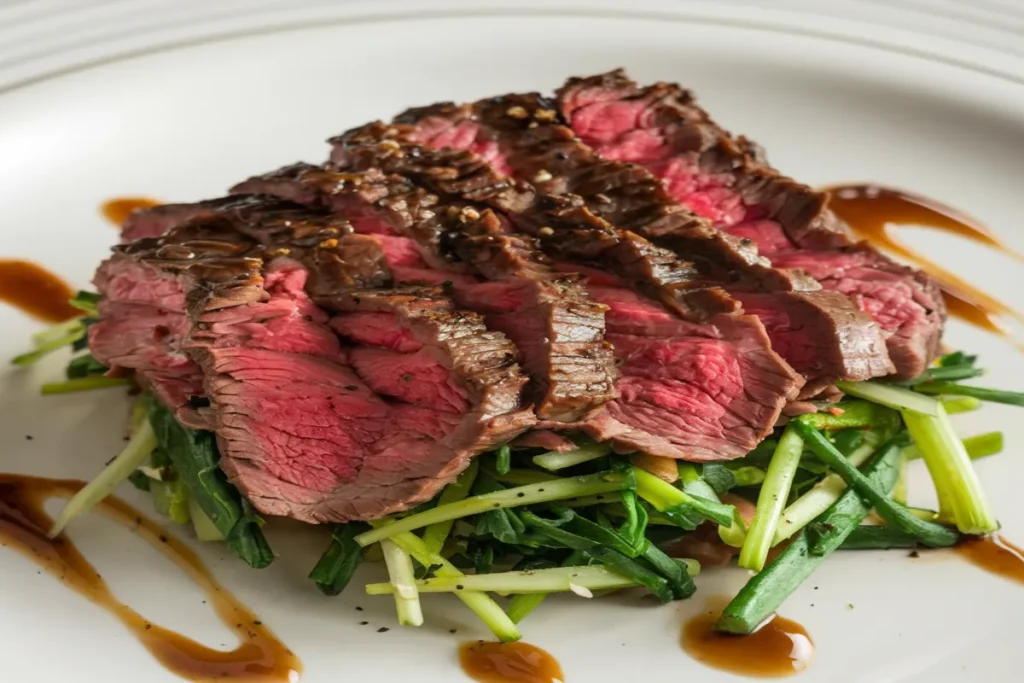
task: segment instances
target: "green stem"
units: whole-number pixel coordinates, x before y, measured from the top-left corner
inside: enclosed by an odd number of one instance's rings
[[[981,405],[981,401],[975,397],[957,396],[940,396],[939,399],[949,415],[970,412],[979,409]]]
[[[641,585],[636,581],[604,566],[575,566],[523,571],[515,571],[455,577],[451,576],[438,576],[415,582],[417,589],[424,593],[450,592],[460,594],[469,591],[493,592],[500,595],[549,593],[554,592],[575,592],[573,587],[581,587],[591,591],[626,588]],[[367,595],[394,594],[394,587],[389,583],[367,584]],[[696,576],[700,570],[699,563],[693,560],[683,560],[689,576]]]
[[[962,439],[962,444],[970,459],[974,460],[1001,453],[1004,447],[1004,434],[1000,431],[989,432]],[[905,454],[909,460],[919,459],[923,457],[918,445],[914,444],[905,448]]]
[[[401,625],[414,626],[420,626],[423,622],[423,616],[410,555],[395,543],[389,540],[383,540],[380,544],[388,572],[391,580],[389,585],[394,589],[394,595],[398,620]]]
[[[640,468],[634,466],[632,470],[636,481],[636,490],[638,495],[649,503],[660,512],[664,512],[680,506],[692,508],[705,518],[726,526],[731,525],[734,511],[733,506],[723,504],[715,500],[711,500],[694,495],[681,490]]]
[[[59,535],[69,522],[88,511],[108,496],[118,485],[124,481],[141,465],[145,462],[157,445],[157,440],[153,429],[147,420],[135,433],[122,452],[118,455],[93,479],[68,501],[58,517],[48,535],[53,538]]]
[[[384,527],[374,529],[356,537],[356,541],[366,546],[398,533],[410,531],[437,523],[474,515],[496,509],[524,506],[564,499],[632,488],[635,484],[631,477],[621,473],[611,471],[576,477],[559,479],[475,496],[400,519]]]
[[[963,443],[956,434],[944,408],[940,405],[936,416],[926,416],[910,412],[904,412],[904,421],[922,454],[935,485],[940,503],[940,513],[951,513],[960,531],[969,534],[984,534],[994,532],[999,526],[982,488]]]
[[[465,499],[469,494],[475,482],[479,468],[479,459],[474,459],[467,468],[458,477],[455,482],[447,486],[442,492],[438,500],[439,507]],[[423,541],[432,552],[438,553],[442,550],[454,524],[454,520],[446,520],[429,526],[424,530]]]
[[[1015,392],[989,388],[958,384],[947,382],[932,382],[916,386],[915,390],[923,393],[934,394],[954,395],[972,397],[984,401],[1001,403],[1018,406],[1024,406],[1024,392]]]
[[[511,642],[521,639],[521,633],[497,603],[483,592],[468,590],[456,591],[457,596],[481,619],[502,642]],[[420,538],[408,532],[400,532],[389,536],[390,540],[407,552],[423,567],[436,567],[435,574],[436,578],[456,578],[465,576],[462,572],[441,555],[432,552]],[[371,524],[379,529],[387,528],[388,524],[382,520]]]
[[[608,455],[611,451],[610,445],[603,443],[590,443],[572,451],[564,452],[550,452],[535,456],[532,460],[535,465],[549,471],[556,471],[594,460]]]
[[[786,428],[773,455],[758,497],[755,515],[747,531],[738,562],[739,566],[758,572],[763,568],[782,516],[800,460],[803,448],[803,440],[793,427],[792,421]]]
[[[899,410],[909,410],[928,415],[937,415],[937,401],[905,388],[876,382],[852,382],[840,381],[835,384],[843,392],[887,407]]]
[[[848,485],[872,504],[880,516],[888,522],[920,538],[924,544],[935,547],[947,547],[955,544],[959,539],[959,534],[943,526],[923,521],[910,514],[905,507],[893,502],[885,492],[880,491],[867,477],[853,466],[849,462],[822,434],[798,418],[790,423],[803,437],[813,452],[845,480]],[[913,414],[917,417],[933,418]]]
[[[791,537],[824,512],[846,491],[847,485],[840,475],[832,473],[828,475],[784,510],[773,540],[773,546]],[[880,439],[875,432],[869,432],[864,435],[864,442],[850,453],[848,460],[852,466],[859,467],[865,463],[877,449]]]
[[[918,547],[919,543],[917,538],[902,531],[885,525],[860,525],[843,541],[839,548],[846,550],[909,548]]]
[[[821,538],[822,544],[820,554],[812,554],[807,529],[800,532],[769,565],[749,580],[725,609],[716,626],[718,630],[743,635],[752,633],[768,619],[796,589],[827,557],[827,548],[840,545],[868,513],[869,509],[855,491],[848,490],[828,510],[815,520],[815,524],[832,531],[830,539]],[[899,450],[894,444],[892,447],[883,447],[865,467],[865,472],[873,484],[888,491],[896,481]]]
[[[78,327],[72,331],[62,336],[49,339],[42,343],[33,351],[18,355],[11,360],[12,365],[24,366],[32,364],[38,361],[47,355],[60,349],[82,338],[84,332],[84,328],[79,321]]]

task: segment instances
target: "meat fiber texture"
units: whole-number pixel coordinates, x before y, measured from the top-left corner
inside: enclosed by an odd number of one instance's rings
[[[778,267],[804,270],[829,291],[847,296],[882,328],[897,379],[918,376],[938,353],[945,316],[944,306],[936,283],[923,272],[892,262],[865,243],[854,243],[827,205],[827,196],[784,176],[769,166],[761,149],[745,138],[735,138],[712,121],[689,92],[671,84],[660,83],[647,87],[638,86],[620,70],[590,78],[572,79],[558,92],[559,109],[582,140],[607,158],[643,165],[661,179],[672,196],[731,235],[753,242]]]
[[[772,430],[783,405],[794,396],[802,380],[772,351],[762,326],[754,316],[725,314],[700,324],[682,319],[657,302],[631,290],[624,280],[607,273],[591,279],[586,288],[589,296],[605,306],[606,341],[613,350],[620,375],[614,386],[619,396],[571,427],[612,443],[623,452],[642,450],[655,455],[696,460],[728,459],[743,456]],[[375,131],[385,137],[382,149],[391,150],[392,157],[380,160],[393,172],[403,171],[439,194],[446,189],[429,180],[440,176],[452,180],[447,192],[451,201],[469,201],[469,193],[457,189],[458,166],[451,162],[442,174],[443,156],[396,140],[385,128]],[[612,232],[603,233],[616,259],[629,249],[634,260],[618,260],[637,274],[636,265],[649,255],[662,255],[638,236]],[[507,229],[522,227],[526,210],[518,213],[475,182],[471,198],[491,203],[490,208],[502,212]],[[364,130],[336,138],[336,163],[353,164],[353,144],[365,136]],[[501,162],[491,165],[492,185],[499,189],[508,184],[498,169],[509,167]],[[583,262],[555,263],[563,271],[588,269]],[[483,290],[484,298],[477,305],[503,300],[501,295]],[[435,171],[418,172],[415,162]],[[654,285],[651,268],[646,270],[648,284]],[[405,153],[407,164],[393,155]],[[669,265],[659,260],[659,272]]]
[[[290,205],[286,221],[281,221],[280,205],[263,201],[264,213],[190,217],[162,237],[141,239],[123,247],[98,270],[96,283],[102,295],[101,321],[90,329],[90,344],[98,358],[116,368],[130,368],[186,425],[216,431],[224,471],[259,511],[315,523],[378,518],[433,498],[477,453],[514,438],[534,424],[533,414],[520,402],[525,380],[515,360],[514,348],[502,334],[488,330],[478,315],[459,310],[438,288],[363,288],[355,285],[382,278],[383,255],[368,256],[366,239],[341,223]],[[316,293],[323,306],[314,304],[309,292]]]

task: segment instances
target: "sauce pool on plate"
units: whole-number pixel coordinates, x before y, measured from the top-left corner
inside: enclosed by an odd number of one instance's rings
[[[120,228],[131,213],[136,210],[161,205],[159,201],[143,197],[119,197],[106,201],[101,205],[100,210],[104,217],[115,226]]]
[[[59,323],[82,314],[68,302],[76,292],[63,279],[39,265],[30,261],[11,259],[0,259],[0,301],[7,303],[32,316],[47,322]]]
[[[956,546],[954,550],[961,557],[978,567],[993,574],[1024,584],[1024,550],[1012,544],[997,534],[989,537],[968,539]]]
[[[524,642],[504,643],[485,641],[466,642],[460,647],[459,654],[460,663],[463,670],[470,678],[479,683],[557,683],[565,681],[560,665],[554,657],[542,649]]]
[[[825,189],[830,195],[829,207],[849,226],[855,236],[916,265],[933,277],[939,283],[949,314],[985,331],[1003,336],[1009,336],[1000,319],[1024,320],[1024,315],[966,281],[951,271],[929,260],[893,237],[890,231],[893,226],[917,225],[952,234],[992,247],[1023,261],[1024,257],[1013,250],[977,220],[939,202],[913,193],[869,184],[833,186]]]
[[[706,611],[688,620],[683,627],[681,641],[683,649],[695,659],[710,667],[741,676],[768,678],[778,678],[790,676],[801,672],[809,665],[814,653],[813,642],[804,627],[789,619],[775,615],[750,635],[733,635],[715,630],[715,625],[721,615],[722,608],[716,608],[719,602],[724,606],[726,600],[719,600]]]
[[[0,545],[18,551],[66,585],[119,619],[155,658],[170,671],[189,681],[225,680],[258,683],[293,683],[298,680],[301,664],[296,656],[247,608],[213,579],[194,552],[155,523],[115,497],[109,497],[96,508],[104,515],[139,535],[185,572],[204,592],[210,605],[226,626],[237,634],[241,644],[231,651],[216,650],[149,621],[133,609],[117,600],[104,580],[64,534],[52,539],[46,537],[53,521],[43,508],[46,501],[55,497],[70,498],[82,488],[85,482],[4,474],[0,478]]]

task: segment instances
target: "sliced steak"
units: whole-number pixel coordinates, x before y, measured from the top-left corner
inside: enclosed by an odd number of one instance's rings
[[[261,192],[329,210],[348,217],[355,229],[385,243],[391,269],[398,282],[447,282],[458,304],[484,314],[489,327],[504,332],[517,346],[521,362],[532,378],[530,392],[539,419],[574,424],[614,396],[615,365],[610,350],[603,344],[604,308],[591,300],[576,275],[555,272],[529,237],[507,233],[493,211],[478,211],[466,201],[452,203],[398,175],[375,168],[341,172],[298,163],[266,175],[249,179],[233,188],[236,192]]]
[[[862,380],[893,371],[879,329],[842,295],[815,292],[821,287],[800,270],[776,268],[758,253],[754,242],[723,233],[673,200],[651,173],[638,165],[600,157],[559,121],[551,103],[535,94],[501,96],[462,106],[445,104],[408,111],[397,118],[414,126],[414,138],[429,145],[461,143],[486,155],[498,165],[535,184],[552,206],[569,207],[554,214],[569,219],[550,226],[566,241],[576,242],[571,225],[584,225],[578,203],[619,230],[646,237],[691,261],[675,271],[708,296],[715,286],[724,287],[742,302],[747,292],[758,294],[756,314],[767,313],[764,323],[778,351],[807,379],[801,396],[815,396],[837,379]],[[691,312],[683,311],[684,318],[697,319]],[[702,310],[699,302],[690,309]],[[568,195],[578,198],[574,201],[564,199]],[[722,303],[720,294],[712,302]]]
[[[533,425],[533,414],[521,405],[521,390],[526,381],[515,360],[514,347],[501,333],[488,330],[479,316],[459,309],[437,288],[376,288],[390,279],[384,253],[372,254],[377,240],[357,233],[343,220],[265,201],[266,212],[201,216],[176,227],[159,239],[143,239],[121,247],[100,271],[131,277],[123,268],[147,269],[177,283],[176,293],[158,305],[187,319],[189,330],[176,344],[202,371],[208,413],[220,444],[222,468],[259,511],[315,523],[377,518],[430,499],[479,452],[516,437]],[[408,346],[388,347],[338,333],[348,316],[375,315],[381,329],[400,328]],[[417,394],[403,387],[405,375],[418,372]],[[337,312],[334,326],[312,296]],[[113,296],[117,288],[107,285],[103,294]]]
[[[601,272],[588,287],[591,295],[611,307],[605,319],[622,375],[615,385],[621,396],[573,427],[612,443],[623,452],[642,450],[659,455],[700,460],[736,458],[746,453],[772,429],[783,404],[794,395],[802,380],[771,350],[760,323],[752,316],[702,312],[707,322],[689,324],[670,313],[694,302],[679,300],[693,293],[678,261],[627,230],[616,230],[584,208],[546,205],[526,186],[516,187],[493,167],[485,171],[478,156],[469,151],[431,150],[407,142],[400,128],[372,124],[336,138],[333,160],[349,169],[375,165],[414,180],[438,195],[436,209],[472,200],[490,204],[504,230],[522,226],[538,235],[542,246],[556,256],[573,261],[555,264],[567,269],[609,266],[624,277]],[[560,227],[537,226],[555,220],[560,211],[583,211],[575,246],[546,238],[560,232]],[[660,291],[669,308],[629,291],[625,279],[642,291]],[[464,230],[473,238],[472,214],[467,222],[451,227],[453,232]],[[480,289],[484,302],[499,300],[501,295]],[[464,231],[445,239],[467,238]]]
[[[762,150],[745,138],[735,138],[712,121],[690,92],[665,82],[641,88],[620,70],[590,78],[572,79],[558,92],[558,106],[576,134],[606,158],[643,165],[661,178],[670,194],[727,233],[754,242],[778,267],[803,269],[828,290],[850,297],[861,310],[871,315],[882,329],[897,377],[906,378],[918,375],[937,354],[946,311],[937,284],[923,272],[895,263],[863,242],[855,243],[828,207],[828,197],[777,172],[766,163]]]

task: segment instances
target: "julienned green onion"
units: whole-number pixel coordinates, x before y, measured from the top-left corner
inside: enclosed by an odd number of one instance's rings
[[[766,476],[766,471],[758,467],[750,466],[742,466],[731,470],[734,476],[736,487],[759,486],[764,480]]]
[[[1024,406],[1024,392],[1017,392],[945,382],[930,382],[913,387],[917,391],[932,394],[955,395],[975,398],[982,401],[1002,403],[1019,406]]]
[[[506,613],[513,623],[518,624],[544,601],[547,593],[530,593],[518,594],[512,597],[507,606]]]
[[[469,494],[475,482],[479,468],[479,459],[473,459],[467,469],[462,472],[454,483],[447,486],[442,492],[438,500],[438,506],[447,505],[465,499]],[[454,524],[454,520],[446,520],[428,526],[423,532],[423,541],[432,552],[438,553],[442,550]]]
[[[638,467],[633,467],[632,471],[636,481],[636,490],[638,495],[649,503],[659,512],[666,513],[678,508],[686,508],[698,513],[700,517],[714,521],[719,524],[728,526],[732,523],[734,507],[719,502],[688,493],[679,489]]]
[[[935,399],[925,396],[909,389],[878,382],[854,382],[840,381],[835,384],[844,393],[891,408],[903,411],[912,411],[927,415],[936,415],[938,403]]]
[[[31,340],[34,347],[38,349],[50,346],[52,344],[76,335],[80,337],[84,331],[83,316],[79,316],[64,321],[32,335]],[[66,345],[70,341],[64,341],[62,345]],[[53,348],[60,348],[59,345]]]
[[[906,410],[903,414],[904,421],[922,455],[934,483],[940,504],[940,512],[950,515],[960,531],[967,534],[987,534],[999,529],[999,525],[981,486],[963,443],[954,431],[952,424],[941,404],[937,404],[939,408],[935,416],[928,416]]]
[[[969,458],[974,460],[1001,453],[1004,447],[1004,432],[989,432],[962,439],[962,443]],[[903,450],[909,460],[918,459],[922,457],[921,451],[917,445],[913,444]]]
[[[41,390],[42,395],[52,395],[77,392],[128,385],[131,381],[126,378],[115,378],[100,376],[90,376],[59,382],[43,384]]]
[[[950,415],[974,411],[981,407],[981,401],[977,398],[965,396],[939,396],[938,398],[945,408],[948,414]]]
[[[72,328],[62,336],[49,338],[42,343],[38,344],[35,350],[18,355],[11,360],[11,364],[22,366],[33,364],[47,355],[73,343],[82,337],[84,333],[84,327],[79,319],[75,319],[77,326]]]
[[[98,307],[101,297],[99,294],[86,291],[78,291],[73,298],[69,300],[70,305],[84,312],[89,315],[94,316],[98,315]]]
[[[549,471],[556,471],[584,463],[608,455],[611,451],[610,445],[606,443],[588,443],[574,450],[566,452],[550,452],[533,457],[532,462],[539,467]]]
[[[947,547],[956,543],[959,538],[959,534],[941,525],[920,520],[908,512],[905,507],[894,502],[888,497],[888,491],[881,491],[862,473],[855,467],[816,429],[797,418],[790,423],[795,430],[799,432],[811,450],[845,480],[850,487],[872,504],[879,515],[888,522],[921,539],[922,543],[934,547]]]
[[[521,639],[521,634],[516,626],[496,602],[484,593],[471,590],[456,591],[457,596],[481,619],[502,642],[511,642]],[[392,541],[409,554],[423,567],[434,567],[436,577],[445,577],[456,578],[465,576],[460,570],[439,554],[431,552],[419,537],[407,532],[398,532],[388,536]],[[384,529],[395,522],[374,522],[375,530]]]
[[[860,525],[854,529],[852,533],[843,540],[839,548],[845,550],[911,548],[921,545],[917,538],[899,529],[884,525]]]
[[[93,479],[68,501],[51,528],[49,535],[52,539],[60,534],[69,522],[88,511],[112,493],[115,488],[129,477],[137,468],[143,464],[157,446],[156,434],[147,420],[135,432],[121,453],[114,458],[97,477]]]
[[[803,440],[792,424],[787,426],[772,457],[758,497],[755,515],[747,531],[738,562],[739,566],[758,572],[763,568],[777,531],[803,451]]]
[[[750,634],[762,625],[797,588],[827,558],[829,549],[840,545],[845,538],[851,534],[869,512],[869,508],[855,491],[847,491],[815,521],[816,525],[827,532],[819,537],[819,552],[814,554],[807,529],[801,531],[779,554],[775,559],[746,583],[725,609],[716,626],[718,630],[738,634]],[[880,449],[864,467],[865,473],[872,484],[887,492],[896,481],[899,449],[895,444]]]
[[[410,555],[395,542],[385,539],[380,543],[387,569],[391,580],[388,585],[393,589],[398,620],[401,625],[414,626],[420,626],[423,622],[423,616]]]
[[[636,487],[636,483],[631,476],[620,472],[607,471],[594,474],[561,479],[518,487],[472,497],[406,517],[390,524],[361,534],[354,540],[365,546],[390,537],[397,533],[414,530],[428,525],[483,513],[495,509],[518,507]]]
[[[492,592],[500,595],[563,592],[581,593],[580,589],[592,591],[627,588],[639,585],[635,580],[624,576],[604,566],[575,566],[523,571],[515,571],[455,577],[442,576],[416,581],[416,588],[423,593],[429,593],[475,591]],[[394,593],[394,589],[390,582],[366,585],[366,594],[377,595]],[[694,559],[679,560],[684,564],[688,575],[692,577],[699,574],[700,566]]]
[[[495,470],[500,474],[505,474],[509,472],[511,468],[511,445],[507,443],[500,445],[495,452]]]
[[[831,506],[848,488],[841,476],[833,473],[828,475],[786,508],[783,512],[781,520],[776,530],[772,545],[776,545],[794,535]],[[864,442],[846,457],[852,466],[859,467],[865,463],[877,449],[881,438],[875,432],[866,432],[864,436]]]

